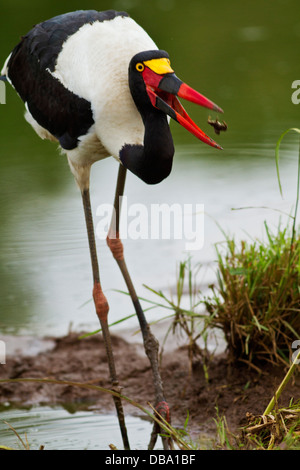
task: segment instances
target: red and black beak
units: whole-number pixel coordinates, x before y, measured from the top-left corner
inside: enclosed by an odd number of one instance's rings
[[[181,81],[175,74],[170,65],[169,59],[165,58],[160,58],[143,62],[144,68],[142,72],[143,79],[146,86],[147,93],[153,106],[159,109],[168,115],[177,122],[202,141],[215,148],[221,149],[223,148],[202,131],[192,120],[184,109],[177,97],[182,98],[220,113],[223,113],[223,110],[211,101]]]

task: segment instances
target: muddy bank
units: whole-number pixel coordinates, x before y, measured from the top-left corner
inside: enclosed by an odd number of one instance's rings
[[[216,406],[220,415],[225,414],[231,432],[236,432],[240,426],[246,423],[245,417],[247,412],[258,414],[262,413],[283,377],[284,372],[281,367],[265,367],[262,375],[244,365],[229,367],[224,354],[214,358],[209,365],[209,382],[206,381],[201,363],[193,364],[193,374],[189,373],[188,355],[185,346],[164,353],[161,368],[166,397],[170,403],[173,425],[183,425],[188,412],[190,416],[189,422],[193,430],[211,434],[215,432],[216,426],[213,420],[216,416]],[[37,354],[25,355],[16,349],[13,355],[7,357],[6,364],[0,366],[0,378],[49,378],[97,384],[109,388],[109,384],[105,350],[101,335],[96,335],[79,341],[77,332],[61,338],[47,338],[46,348]],[[107,394],[75,387],[52,384],[28,383],[0,383],[0,403],[16,403],[24,405],[59,404],[72,404],[79,409],[89,408],[100,412],[115,411],[111,397]],[[141,344],[129,343],[116,335],[112,337],[119,380],[123,388],[123,394],[145,406],[154,400],[151,372],[147,358],[142,354]],[[287,406],[291,397],[299,398],[299,388],[300,382],[298,373],[282,396],[281,402]],[[138,410],[125,402],[124,406],[127,413],[140,414]]]

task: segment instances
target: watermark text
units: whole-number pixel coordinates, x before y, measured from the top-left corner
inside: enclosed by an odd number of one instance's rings
[[[123,240],[128,239],[136,240],[140,239],[163,240],[183,240],[185,244],[184,249],[188,251],[200,250],[204,244],[204,204],[185,204],[175,203],[171,205],[165,203],[157,204],[151,204],[150,207],[140,203],[129,204],[126,195],[119,199],[122,207],[120,226],[120,236]],[[116,216],[114,208],[112,204],[101,204],[96,211],[96,215],[99,220],[96,226],[96,234],[99,239],[105,239],[107,235],[112,219],[114,224]]]
[[[294,80],[292,84],[292,88],[295,89],[296,89],[292,94],[291,99],[293,104],[298,105],[300,102],[300,80]]]
[[[6,345],[4,341],[0,340],[0,364],[6,364]]]
[[[0,104],[6,104],[6,89],[5,84],[4,82],[0,80]]]
[[[292,355],[292,362],[297,361],[294,363],[299,364],[300,364],[300,356],[297,360],[297,357],[300,352],[300,340],[295,340],[292,344],[292,350],[294,351]]]

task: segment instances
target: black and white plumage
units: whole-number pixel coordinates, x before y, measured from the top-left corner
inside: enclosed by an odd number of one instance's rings
[[[136,84],[136,79],[140,74],[133,70],[131,77],[132,86],[128,88],[128,69],[134,56],[142,52],[149,59],[157,57],[169,58],[165,51],[158,51],[157,46],[144,30],[124,12],[109,11],[101,12],[91,10],[73,12],[58,16],[37,25],[25,35],[9,56],[2,71],[25,103],[27,111],[25,117],[40,137],[58,141],[61,147],[67,155],[71,169],[81,189],[88,186],[90,165],[98,160],[110,156],[122,161],[121,151],[125,146],[122,163],[141,178],[148,183],[157,183],[168,175],[171,169],[174,151],[168,126],[165,119],[167,110],[162,113],[152,106],[143,106],[141,101],[150,99],[145,93],[145,83]],[[145,131],[149,129],[148,139],[147,156],[143,154]],[[156,141],[158,136],[163,134],[164,138],[158,146]],[[166,163],[166,148],[170,152]],[[136,92],[140,85],[141,91],[139,96]],[[210,144],[219,147],[210,139]],[[150,126],[153,130],[149,138]],[[209,107],[214,108],[208,99]],[[132,100],[134,91],[137,96]]]
[[[93,163],[112,155],[120,164],[114,205],[116,220],[112,221],[106,240],[119,266],[125,281],[141,326],[145,350],[151,364],[156,400],[156,409],[166,420],[170,418],[169,407],[165,399],[159,370],[158,345],[149,328],[124,260],[122,243],[119,237],[120,199],[123,194],[127,168],[148,184],[156,184],[168,176],[172,167],[174,147],[169,125],[171,117],[202,141],[216,148],[221,148],[196,125],[184,110],[177,97],[183,98],[216,111],[223,112],[220,108],[177,78],[171,66],[167,52],[160,50],[146,32],[125,13],[112,10],[101,12],[90,10],[64,14],[38,24],[22,38],[5,62],[0,79],[8,80],[25,103],[27,120],[41,138],[57,141],[67,156],[71,170],[81,190],[86,222],[93,273],[93,295],[96,312],[100,321],[106,348],[111,380],[115,391],[119,391],[107,318],[109,307],[101,286],[89,192],[90,168]],[[121,399],[115,395],[115,402],[125,449],[129,447]],[[149,448],[153,448],[160,429],[156,423]],[[169,448],[168,438],[162,437],[165,450]]]

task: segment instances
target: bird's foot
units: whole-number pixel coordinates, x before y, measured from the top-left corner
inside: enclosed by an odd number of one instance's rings
[[[170,423],[170,411],[168,403],[166,401],[162,401],[158,403],[155,408],[156,413],[166,421],[169,423]]]
[[[171,436],[167,436],[167,432],[160,426],[159,422],[154,421],[153,429],[151,435],[150,444],[149,442],[148,450],[153,450],[155,446],[157,439],[158,435],[161,434],[162,441],[164,450],[172,450],[173,448]],[[170,425],[170,411],[168,403],[165,401],[161,401],[156,405],[155,410],[157,417],[162,423],[166,422]]]

